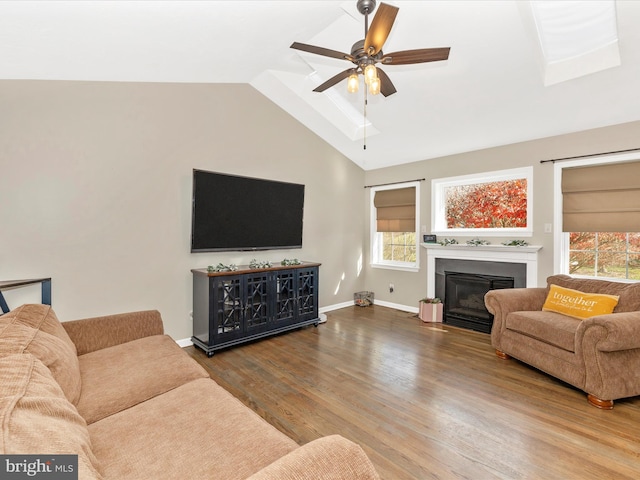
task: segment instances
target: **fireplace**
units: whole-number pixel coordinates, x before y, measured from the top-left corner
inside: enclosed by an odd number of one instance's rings
[[[516,247],[501,245],[488,245],[474,246],[459,244],[444,246],[436,244],[421,244],[427,250],[427,297],[437,297],[444,300],[446,310],[447,302],[445,290],[446,285],[445,272],[474,275],[486,278],[505,277],[513,280],[512,288],[538,287],[538,253],[542,246],[528,246]],[[480,314],[481,320],[470,320],[465,317],[453,320],[449,319],[449,324],[486,332],[490,332],[493,320],[485,310],[484,315]],[[474,301],[468,298],[466,304],[478,305],[478,297],[474,297]],[[497,287],[494,283],[493,288],[503,288],[500,283]]]
[[[445,287],[443,323],[486,333],[490,333],[493,321],[493,316],[487,310],[484,303],[484,295],[491,289],[514,288],[514,277],[445,271]]]

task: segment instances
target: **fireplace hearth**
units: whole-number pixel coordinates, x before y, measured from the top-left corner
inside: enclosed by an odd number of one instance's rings
[[[444,271],[445,286],[443,323],[490,334],[493,321],[493,316],[487,310],[484,303],[484,296],[489,290],[509,288],[514,288],[514,277]]]

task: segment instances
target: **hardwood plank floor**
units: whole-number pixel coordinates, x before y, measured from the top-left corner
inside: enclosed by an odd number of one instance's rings
[[[599,479],[640,479],[640,397],[615,402],[615,409],[606,412],[588,405],[584,393],[515,360],[500,360],[491,348],[489,335],[437,324],[425,324],[412,314],[379,306],[351,307],[329,312],[327,322],[316,328],[310,327],[222,351],[210,358],[192,346],[184,349],[209,371],[212,378],[285,434],[301,444],[336,432],[362,445],[383,479]]]

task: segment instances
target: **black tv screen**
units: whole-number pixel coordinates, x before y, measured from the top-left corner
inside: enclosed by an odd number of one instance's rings
[[[193,176],[192,219],[191,252],[260,250],[302,248],[304,193],[305,185],[218,173],[194,169]]]

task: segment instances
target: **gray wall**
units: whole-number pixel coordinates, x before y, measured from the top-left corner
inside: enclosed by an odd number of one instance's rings
[[[421,185],[421,224],[431,231],[431,179],[528,166],[534,167],[534,196],[533,200],[534,214],[534,236],[526,239],[528,243],[542,246],[539,259],[538,284],[544,285],[546,277],[556,272],[553,251],[553,233],[544,233],[544,224],[554,222],[553,187],[553,163],[540,164],[540,160],[636,148],[640,147],[640,121],[626,124],[542,139],[429,160],[389,168],[367,171],[365,175],[365,183],[369,185],[382,183],[406,181],[421,178],[427,179]],[[369,236],[367,235],[365,271],[366,287],[375,293],[375,300],[417,308],[417,301],[427,295],[426,251],[420,248],[420,271],[415,273],[381,269],[370,267],[370,253]],[[369,189],[363,193],[363,207],[367,233],[369,230]],[[510,238],[486,238],[494,245]],[[394,283],[394,292],[389,294],[389,283]],[[460,244],[470,238],[458,237]]]
[[[158,309],[162,313],[167,333],[178,339],[191,337],[191,270],[220,262],[246,264],[253,258],[275,262],[292,257],[323,263],[320,272],[320,305],[328,306],[351,301],[353,292],[363,289],[363,280],[358,275],[365,229],[360,207],[364,178],[362,170],[248,85],[212,85],[33,81],[1,81],[0,86],[0,279],[53,277],[53,306],[62,320],[142,309]],[[191,178],[193,168],[306,184],[303,249],[249,253],[189,253]],[[39,300],[38,287],[4,292],[11,307]]]
[[[54,308],[62,320],[149,308],[161,310],[168,333],[178,340],[191,336],[191,270],[220,262],[246,264],[253,258],[277,262],[286,257],[321,262],[320,303],[322,308],[352,302],[353,291],[374,290],[376,300],[413,307],[427,291],[426,255],[421,251],[421,270],[417,273],[369,268],[369,191],[363,185],[426,178],[421,193],[421,222],[430,230],[430,180],[437,178],[534,165],[534,236],[528,242],[542,245],[539,284],[553,272],[553,234],[543,234],[544,223],[553,223],[553,165],[538,163],[543,159],[638,147],[640,122],[533,141],[365,172],[248,85],[214,85],[35,81],[0,81],[0,280],[52,276]],[[306,184],[303,250],[189,254],[191,170],[196,168]],[[40,299],[37,287],[4,292],[11,306]],[[388,294],[388,283],[395,283],[394,294]]]

